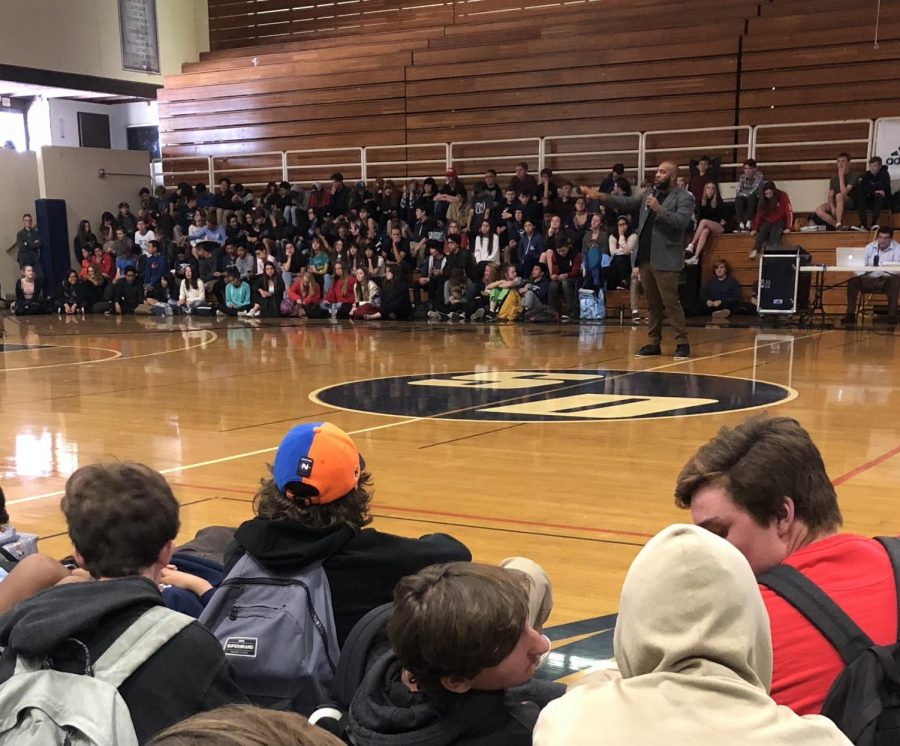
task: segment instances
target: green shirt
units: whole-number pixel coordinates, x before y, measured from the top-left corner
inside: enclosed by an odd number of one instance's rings
[[[849,189],[848,194],[852,194],[856,186],[859,179],[858,175],[851,171],[848,171],[845,176],[845,184]],[[829,189],[835,193],[840,192],[840,183],[839,178],[836,174],[830,181]]]

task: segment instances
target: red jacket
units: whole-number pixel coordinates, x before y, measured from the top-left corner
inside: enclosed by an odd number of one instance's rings
[[[288,298],[303,305],[313,305],[318,303],[321,299],[321,291],[317,281],[311,282],[311,291],[310,295],[304,296],[301,295],[301,278],[297,277],[287,291]]]
[[[343,283],[343,278],[339,279],[335,278],[331,287],[325,296],[324,301],[330,303],[346,303],[353,304],[355,300],[354,288],[356,281],[354,277],[350,276],[347,280],[345,293],[340,292],[340,287]]]
[[[763,213],[758,209],[753,220],[752,229],[757,232],[762,222],[771,223],[776,223],[783,220],[786,229],[791,230],[793,223],[793,216],[791,203],[788,194],[783,191],[778,191],[778,200],[775,209],[769,212]]]

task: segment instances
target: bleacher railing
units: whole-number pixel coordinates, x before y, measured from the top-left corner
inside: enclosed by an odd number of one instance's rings
[[[859,151],[864,148],[866,161],[873,155],[875,143],[875,123],[868,119],[853,119],[793,124],[765,124],[754,127],[752,133],[752,151],[761,168],[772,166],[809,166],[833,164],[836,152],[847,151],[859,158]],[[801,152],[810,149],[809,158],[778,158],[779,150],[786,150],[792,153]]]
[[[546,167],[573,180],[597,181],[606,175],[613,163],[625,163],[627,173],[642,182],[660,160],[671,159],[686,167],[690,159],[704,153],[721,159],[723,168],[738,168],[746,158],[755,158],[762,167],[825,167],[834,162],[837,152],[846,150],[859,160],[864,149],[866,160],[874,153],[876,121],[864,119],[826,121],[574,135],[475,141],[296,150],[231,156],[185,156],[152,160],[149,174],[154,185],[204,180],[212,185],[225,176],[255,188],[274,180],[304,183],[327,180],[332,172],[340,171],[347,181],[379,178],[398,180],[441,176],[446,169],[454,167],[463,181],[481,177],[487,168],[495,168],[501,177],[511,174],[517,161],[527,161],[535,173]]]

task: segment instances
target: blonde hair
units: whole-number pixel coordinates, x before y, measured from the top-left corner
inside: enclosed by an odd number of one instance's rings
[[[147,746],[341,746],[342,742],[333,735],[310,724],[306,718],[294,713],[259,708],[246,705],[232,705],[197,714],[170,727],[157,735],[149,742]]]

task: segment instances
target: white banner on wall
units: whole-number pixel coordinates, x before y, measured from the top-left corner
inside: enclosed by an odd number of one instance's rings
[[[900,118],[885,118],[878,120],[875,138],[875,155],[880,156],[889,168],[892,183],[896,184],[900,179]]]

